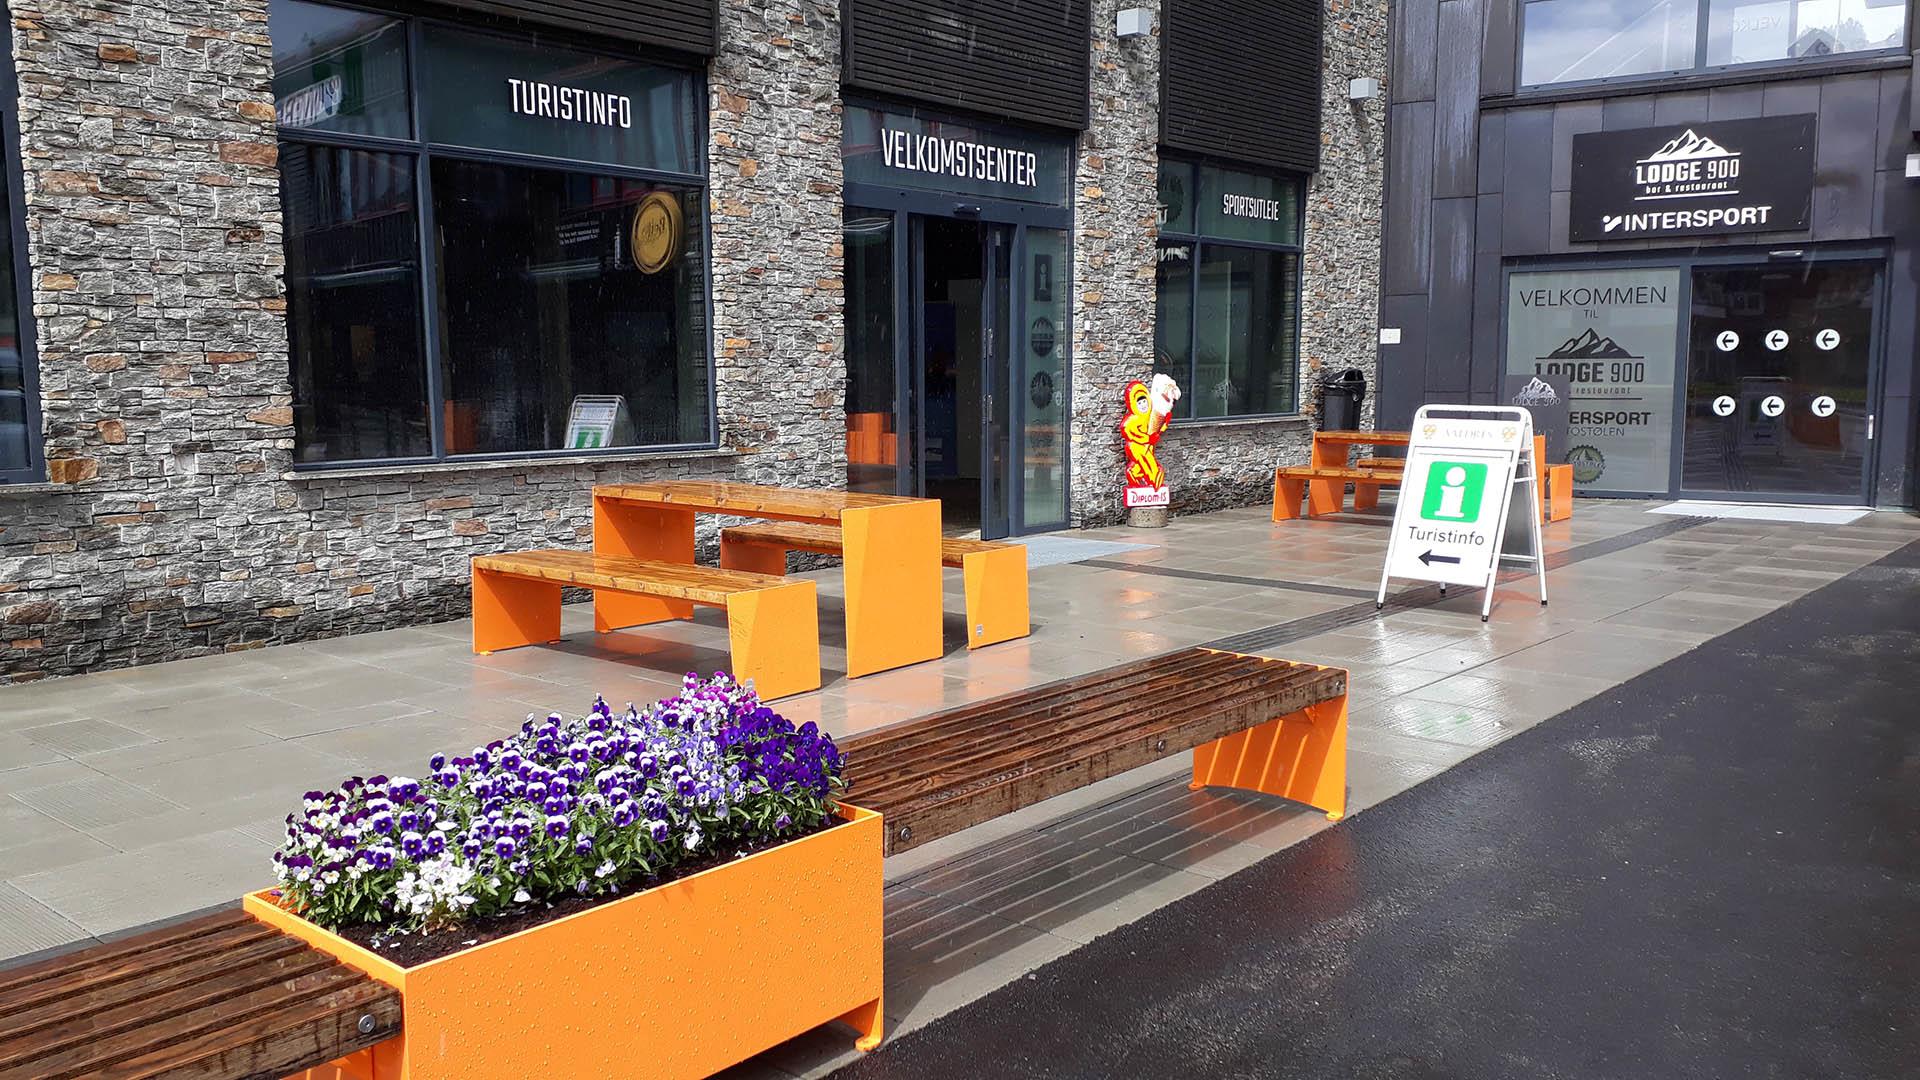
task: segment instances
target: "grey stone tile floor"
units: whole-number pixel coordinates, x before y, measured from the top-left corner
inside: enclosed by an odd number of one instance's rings
[[[1176,518],[1166,530],[1099,529],[1077,536],[1146,546],[1032,571],[1032,636],[972,652],[965,649],[960,576],[948,574],[948,653],[940,660],[850,682],[844,676],[838,571],[820,571],[825,688],[778,703],[783,713],[845,735],[1004,692],[1231,635],[1275,627],[1264,653],[1351,670],[1349,813],[1362,812],[1480,751],[1920,538],[1920,518],[1880,512],[1845,527],[1732,520],[1678,523],[1637,502],[1581,500],[1572,520],[1546,528],[1551,605],[1538,605],[1529,578],[1510,574],[1485,625],[1473,590],[1375,616],[1371,603],[1386,545],[1391,499],[1375,512],[1274,524],[1263,507]],[[597,692],[616,702],[653,700],[676,691],[681,671],[726,665],[725,623],[714,611],[687,622],[595,636],[584,605],[566,610],[562,645],[473,656],[461,621],[0,688],[0,963],[229,902],[265,880],[280,821],[304,791],[358,773],[416,767],[433,751],[471,746],[515,727],[528,711],[582,711]],[[1186,790],[1187,760],[1173,760],[1107,780],[890,859],[887,864],[887,1010],[892,1035],[922,1025],[1084,943],[1330,826],[1320,812],[1248,792]],[[852,1057],[850,1035],[824,1028],[733,1070],[735,1078],[821,1075]]]

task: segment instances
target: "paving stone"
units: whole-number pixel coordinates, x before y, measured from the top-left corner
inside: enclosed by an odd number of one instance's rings
[[[14,957],[60,946],[87,937],[86,931],[4,881],[0,881],[0,957]]]
[[[149,736],[103,720],[80,719],[24,729],[20,734],[26,739],[69,756],[77,756],[141,745],[155,741]]]

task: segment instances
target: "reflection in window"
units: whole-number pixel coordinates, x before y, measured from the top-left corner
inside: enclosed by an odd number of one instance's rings
[[[1157,310],[1155,328],[1155,372],[1169,375],[1183,388],[1183,397],[1174,406],[1174,417],[1191,416],[1192,358],[1192,276],[1194,243],[1161,243],[1157,253]]]
[[[1521,83],[1535,85],[1636,75],[1692,68],[1696,59],[1696,27],[1698,7],[1696,0],[1536,0],[1525,5]]]
[[[583,447],[687,444],[708,440],[701,199],[697,192],[591,173],[508,166],[440,158],[431,163],[437,252],[441,366],[446,403],[446,447],[449,454],[552,450]],[[607,432],[595,442],[569,438],[576,398],[618,396]],[[679,208],[679,234],[663,248],[635,247],[633,238],[661,208],[645,203],[657,191]]]
[[[20,332],[13,267],[12,207],[8,205],[6,184],[0,183],[0,215],[4,215],[4,223],[0,223],[0,473],[25,470],[31,466],[30,443],[39,433],[30,430],[28,400],[32,385],[28,379]]]
[[[845,403],[849,490],[892,494],[898,490],[897,433],[895,410],[896,369],[893,255],[894,219],[892,212],[847,209],[842,230],[846,289],[846,341],[848,372]]]
[[[1209,245],[1202,250],[1197,301],[1192,415],[1196,417],[1270,414],[1293,411],[1294,406],[1298,287],[1297,254]]]
[[[1710,0],[1707,51],[1708,65],[1725,65],[1897,48],[1904,44],[1906,0],[1766,0],[1762,2],[1733,2],[1729,0]]]
[[[398,20],[375,14],[292,0],[274,0],[269,14],[275,64],[274,85],[279,127],[401,138],[410,134],[404,25]]]
[[[417,221],[411,156],[289,143],[281,151],[296,443],[300,461],[313,462],[425,456],[431,453],[420,337]]]

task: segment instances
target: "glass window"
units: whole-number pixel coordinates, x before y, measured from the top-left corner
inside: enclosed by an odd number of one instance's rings
[[[1523,5],[1521,84],[1528,86],[1633,76],[1868,51],[1901,49],[1906,41],[1906,0],[1530,0]]]
[[[403,138],[411,134],[404,24],[395,18],[293,0],[274,0],[270,13],[277,120],[281,128]]]
[[[1773,0],[1740,2],[1709,0],[1707,63],[1715,66],[1900,48],[1905,42],[1906,0]]]
[[[0,214],[5,218],[0,224],[0,479],[6,479],[8,473],[25,473],[35,468],[33,449],[39,437],[30,395],[37,391],[27,364],[31,353],[22,340],[14,274],[13,209],[7,196],[7,186],[0,182]]]
[[[281,161],[297,459],[306,462],[422,457],[431,453],[420,329],[419,241],[412,156],[289,142],[282,147]]]
[[[1161,161],[1159,190],[1163,223],[1156,265],[1157,311],[1155,334],[1155,371],[1173,376],[1184,392],[1174,411],[1177,418],[1210,418],[1294,413],[1298,406],[1298,347],[1301,180],[1282,174],[1263,174],[1176,160]]]
[[[1193,398],[1192,415],[1197,418],[1291,412],[1295,406],[1298,292],[1297,254],[1209,245],[1203,249],[1199,266],[1193,384],[1185,393]]]
[[[440,158],[431,164],[435,219],[439,241],[440,362],[446,399],[446,441],[449,454],[552,450],[580,445],[569,434],[577,398],[621,397],[609,436],[597,445],[622,446],[698,443],[708,440],[701,199],[697,192],[613,176]],[[674,235],[650,241],[645,236],[656,214]]]
[[[892,212],[847,208],[843,221],[843,242],[846,295],[845,310],[848,376],[845,403],[849,490],[893,494],[899,490],[895,399],[896,363],[894,245],[894,216]]]
[[[699,149],[701,82],[696,72],[646,64],[632,56],[551,46],[297,0],[271,0],[279,122],[297,462],[310,464],[711,443],[712,433],[702,153]],[[471,160],[477,149],[549,158],[516,165]],[[412,129],[417,98],[424,131]],[[423,248],[422,215],[432,222]],[[410,60],[409,40],[425,42]]]

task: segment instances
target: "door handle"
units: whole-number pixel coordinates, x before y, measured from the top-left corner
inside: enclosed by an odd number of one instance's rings
[[[1875,437],[1875,414],[1870,413],[1867,419],[1867,426],[1866,437],[1867,441],[1872,441]]]

